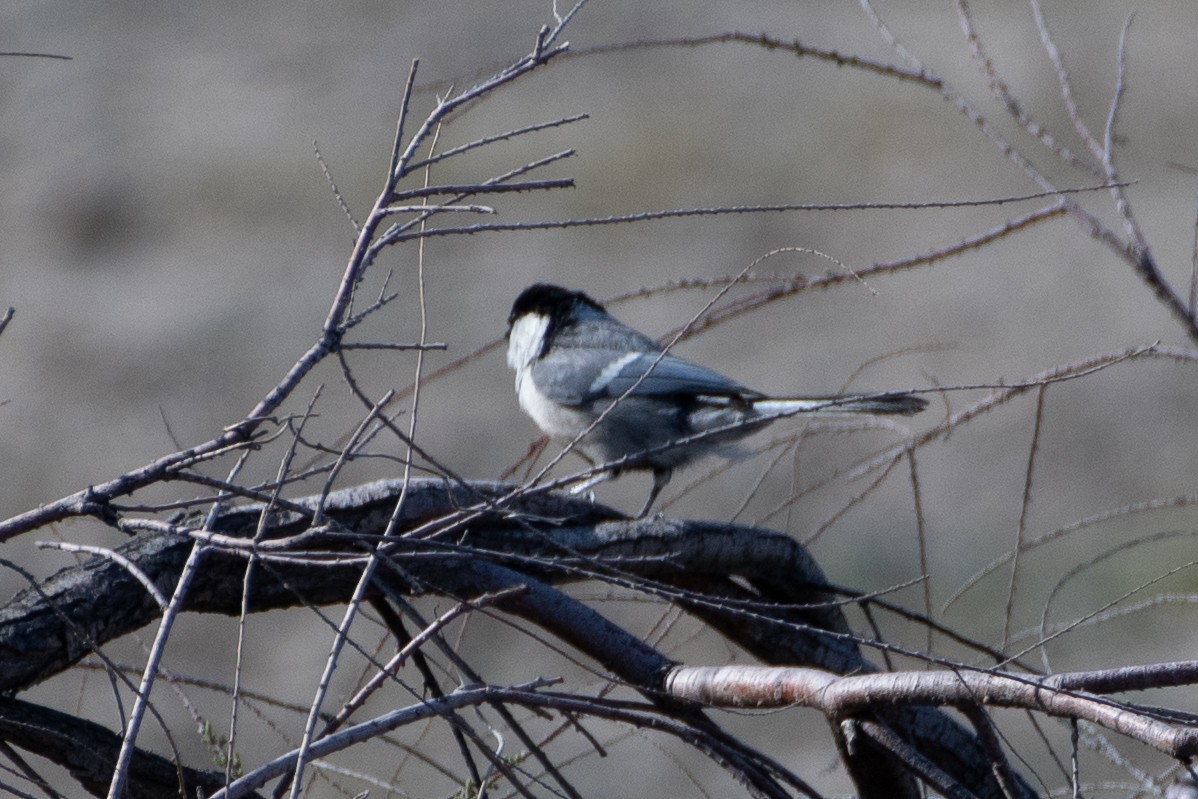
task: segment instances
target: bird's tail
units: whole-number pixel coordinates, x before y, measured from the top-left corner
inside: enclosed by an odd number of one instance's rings
[[[813,414],[826,415],[860,413],[899,415],[912,415],[923,410],[929,402],[923,398],[909,393],[887,393],[798,398],[766,398],[753,402],[754,410],[764,416],[786,416],[802,414]]]

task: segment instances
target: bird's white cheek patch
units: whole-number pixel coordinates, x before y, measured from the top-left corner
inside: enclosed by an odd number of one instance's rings
[[[549,326],[549,318],[539,314],[527,314],[517,319],[513,324],[509,334],[509,344],[507,358],[509,366],[513,369],[518,370],[529,365],[539,355],[544,336]]]

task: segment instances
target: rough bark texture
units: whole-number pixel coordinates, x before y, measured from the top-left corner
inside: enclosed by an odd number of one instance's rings
[[[512,487],[484,482],[459,487],[429,479],[408,485],[395,537],[378,550],[382,555],[371,590],[379,597],[433,593],[468,599],[490,592],[519,588],[494,606],[524,618],[588,655],[617,677],[669,709],[663,682],[672,662],[589,607],[558,592],[552,585],[599,577],[669,598],[769,664],[809,665],[842,674],[874,671],[850,637],[850,630],[819,568],[800,544],[781,533],[727,525],[661,519],[627,520],[605,507],[555,496],[531,497],[496,508],[486,506],[509,493]],[[10,695],[67,669],[98,645],[151,623],[161,612],[144,587],[115,559],[96,557],[19,593],[0,613],[0,690]],[[403,485],[386,481],[330,494],[324,504],[324,524],[310,531],[310,513],[320,498],[303,499],[271,516],[257,547],[258,569],[250,604],[253,613],[294,606],[346,603],[368,556],[385,532]],[[978,797],[1001,796],[977,737],[933,707],[865,714],[865,720],[883,725]],[[185,605],[186,611],[235,615],[241,612],[246,543],[260,526],[262,506],[247,506],[222,512],[210,532],[228,539],[203,539],[208,548]],[[829,721],[862,796],[917,796],[919,791],[900,759],[865,736],[845,737],[843,719]],[[195,539],[181,534],[142,532],[117,550],[169,597]],[[37,744],[20,720],[42,709],[11,701],[0,705],[0,738],[32,752]],[[179,777],[167,760],[143,754],[158,772],[133,775],[140,796],[178,795]],[[103,730],[87,734],[98,763],[114,735]],[[104,782],[103,769],[90,766],[79,780],[89,787]],[[185,772],[184,784],[209,785],[198,772]],[[697,720],[694,709],[676,705],[679,716]],[[52,728],[45,715],[40,729]]]

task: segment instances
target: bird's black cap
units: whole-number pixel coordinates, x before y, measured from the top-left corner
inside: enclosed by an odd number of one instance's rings
[[[604,310],[603,306],[583,292],[573,291],[554,284],[546,283],[537,283],[530,286],[520,293],[514,302],[508,320],[509,325],[524,314],[533,313],[543,315],[551,319],[560,319],[566,316],[576,304],[581,304],[600,311]]]

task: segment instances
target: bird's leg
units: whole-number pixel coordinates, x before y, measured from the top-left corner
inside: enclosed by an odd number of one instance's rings
[[[636,517],[639,519],[647,516],[654,502],[660,493],[668,483],[672,477],[672,468],[655,468],[653,471],[653,484],[649,496],[644,505]]]

